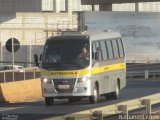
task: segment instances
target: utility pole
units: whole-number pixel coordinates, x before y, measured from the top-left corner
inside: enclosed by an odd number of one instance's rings
[[[12,37],[12,68],[14,65],[14,39]]]
[[[2,46],[0,41],[0,61],[2,62]],[[2,66],[2,63],[1,64],[0,66]]]
[[[14,39],[12,37],[12,70],[14,67],[14,59],[15,61],[14,54]],[[13,73],[13,82],[14,80],[14,71]]]
[[[3,60],[3,49],[1,37],[1,18],[0,21],[0,61],[2,62]],[[0,63],[1,67],[3,64],[3,63]]]

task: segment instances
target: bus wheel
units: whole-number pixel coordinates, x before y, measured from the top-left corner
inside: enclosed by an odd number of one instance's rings
[[[97,103],[98,101],[98,87],[96,83],[94,87],[93,95],[89,97],[90,104],[91,103]]]
[[[53,105],[54,102],[53,97],[45,97],[45,103],[48,107],[49,106]]]
[[[116,90],[116,91],[112,93],[113,99],[118,99],[120,94],[120,85],[119,81],[117,81]]]

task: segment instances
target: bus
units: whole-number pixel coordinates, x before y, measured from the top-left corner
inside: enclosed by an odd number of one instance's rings
[[[120,94],[120,90],[126,86],[126,64],[124,47],[121,35],[119,32],[110,32],[104,31],[102,32],[65,32],[60,35],[54,36],[49,37],[46,41],[42,55],[41,60],[40,69],[41,67],[42,92],[46,105],[54,105],[54,99],[67,99],[71,102],[78,100],[80,100],[85,97],[88,97],[91,104],[98,102],[98,96],[105,96],[106,99],[111,98],[118,99]]]

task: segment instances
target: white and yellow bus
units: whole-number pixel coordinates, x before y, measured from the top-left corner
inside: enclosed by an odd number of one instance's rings
[[[41,65],[41,69],[42,89],[43,97],[45,97],[45,101],[46,105],[52,105],[54,102],[54,98],[58,99],[67,98],[71,101],[78,100],[84,97],[88,97],[91,104],[92,103],[97,103],[98,99],[98,96],[112,97],[116,99],[118,98],[120,93],[120,89],[124,88],[126,85],[126,65],[124,48],[121,35],[117,32],[90,32],[79,33],[69,32],[58,36],[54,36],[47,39],[44,48],[42,56]],[[88,58],[80,56],[82,48],[86,47],[88,52]]]

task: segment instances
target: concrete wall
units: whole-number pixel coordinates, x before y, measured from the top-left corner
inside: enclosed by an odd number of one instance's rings
[[[41,80],[39,79],[35,79],[31,80],[21,81],[16,82],[2,83],[0,85],[0,102],[21,102],[33,100],[42,98],[41,85]]]
[[[64,30],[68,29],[77,30],[78,26],[78,17],[77,13],[50,13],[16,13],[16,15],[15,16],[11,15],[1,15],[0,18],[0,43],[2,44],[2,48],[0,54],[0,61],[11,61],[12,57],[11,53],[6,50],[5,45],[6,41],[11,38],[15,38],[19,40],[21,46],[19,50],[15,53],[15,61],[24,62],[33,62],[33,57],[34,53],[41,54],[43,45],[48,37],[55,34],[57,30]]]
[[[101,30],[108,29],[115,31],[120,31],[122,35],[124,40],[127,58],[128,62],[160,62],[160,41],[159,43],[160,37],[160,33],[159,35],[160,27],[160,22],[159,24],[160,18],[160,13],[146,13],[128,12],[85,12],[83,23],[87,25],[89,31]]]
[[[12,15],[1,15],[0,18],[0,42],[1,42],[3,46],[7,40],[12,37],[13,37],[17,38],[20,42],[21,45],[30,45],[34,44],[35,45],[39,45],[44,44],[45,41],[47,36],[46,37],[46,32],[44,32],[45,30],[50,31],[48,35],[50,36],[51,35],[55,32],[53,31],[71,29],[76,30],[77,28],[78,17],[76,13],[73,13],[73,15],[71,15],[67,13],[25,13],[16,13],[14,19]]]

